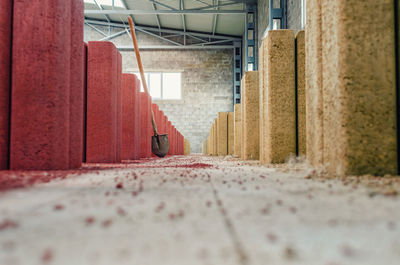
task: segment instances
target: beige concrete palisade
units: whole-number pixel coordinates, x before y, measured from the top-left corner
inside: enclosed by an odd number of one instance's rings
[[[228,115],[228,155],[233,155],[234,151],[234,114],[233,112],[229,112]]]
[[[191,152],[190,142],[186,139],[184,139],[184,155],[189,155]]]
[[[218,120],[217,117],[214,121],[213,134],[213,151],[212,155],[217,156],[218,154],[218,135],[217,131],[218,125]]]
[[[306,155],[306,108],[305,85],[305,31],[301,29],[296,35],[296,76],[297,80],[296,84],[297,98],[297,137],[298,155]]]
[[[242,109],[242,137],[241,158],[245,160],[255,160],[259,159],[259,88],[258,71],[249,71],[251,72],[246,72],[242,78],[242,101],[241,105]]]
[[[241,157],[241,142],[242,138],[241,115],[241,104],[235,104],[234,107],[234,155],[238,157]]]
[[[266,159],[265,145],[266,141],[266,121],[267,123],[266,112],[265,95],[267,90],[266,87],[266,71],[265,64],[266,64],[264,55],[267,45],[267,41],[265,37],[261,42],[261,46],[259,49],[259,110],[260,112],[259,117],[260,123],[259,121],[260,133],[260,140],[259,147],[260,145],[259,157],[260,163],[265,164],[267,160]]]
[[[266,123],[265,128],[266,132],[266,136],[264,144],[264,150],[266,154],[266,163],[284,163],[287,157],[296,153],[296,128],[295,79],[295,38],[293,30],[274,30],[269,32],[266,38],[267,46],[264,52],[264,67],[266,84],[262,87],[266,90],[263,105],[265,105],[266,113]]]
[[[392,174],[397,174],[396,106],[395,43],[395,25],[393,0],[335,0],[322,0],[321,14],[322,20],[322,63],[323,67],[322,84],[323,89],[324,159],[328,172],[339,176],[369,174],[377,175]]]
[[[217,150],[218,156],[226,156],[228,153],[228,112],[220,112],[218,113],[217,132],[217,137],[218,139],[217,144]]]
[[[323,105],[322,82],[322,45],[321,40],[322,36],[321,21],[321,6],[322,0],[307,0],[306,12],[307,16],[305,35],[306,57],[306,136],[307,134],[306,142],[307,158],[312,166],[321,166],[323,162]]]

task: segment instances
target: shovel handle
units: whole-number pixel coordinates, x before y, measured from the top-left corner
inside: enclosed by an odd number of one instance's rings
[[[138,65],[141,77],[142,82],[145,92],[149,95],[147,84],[145,77],[142,63],[138,45],[133,21],[131,17],[128,17],[129,25],[135,52]],[[151,119],[153,130],[154,136],[157,136],[158,134],[157,126],[156,125],[154,115],[152,108],[150,108],[151,112]]]

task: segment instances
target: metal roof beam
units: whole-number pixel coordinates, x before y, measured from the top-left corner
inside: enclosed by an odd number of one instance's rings
[[[232,36],[228,35],[224,35],[218,34],[214,35],[200,32],[195,32],[187,31],[186,33],[180,30],[164,28],[162,28],[161,31],[163,33],[167,33],[184,35],[185,34],[194,36],[199,37],[207,38],[222,39],[227,39],[240,41],[243,39],[240,37]],[[113,22],[109,23],[108,22],[90,19],[85,19],[85,23],[88,24],[104,26],[109,26],[121,28],[128,28],[128,25],[121,23],[117,23]],[[158,32],[159,29],[154,27],[149,26],[135,25],[135,28],[139,28],[143,29],[147,31],[151,31]]]
[[[139,46],[139,50],[192,50],[213,49],[232,49],[235,47],[232,45],[217,45],[197,46],[193,46],[189,45],[185,46],[178,46],[172,45],[174,46],[169,45],[171,46]],[[117,49],[121,51],[133,51],[135,47],[131,46],[117,46]]]
[[[242,14],[244,15],[248,12],[245,10],[85,10],[84,13],[86,15],[152,15],[156,14],[171,15],[206,14],[220,14],[229,15]]]
[[[147,0],[155,4],[157,4],[161,6],[165,7],[171,10],[179,10],[175,8],[166,4],[159,2],[155,0]]]

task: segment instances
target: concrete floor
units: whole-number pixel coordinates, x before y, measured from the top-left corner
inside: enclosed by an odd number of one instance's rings
[[[89,170],[47,183],[38,184],[33,187],[0,192],[0,264],[150,264],[176,265],[183,264],[308,264],[340,265],[351,264],[400,264],[400,198],[393,192],[379,193],[367,185],[346,183],[339,180],[322,180],[311,176],[316,174],[300,162],[278,167],[263,167],[254,162],[240,162],[232,158],[215,158],[193,155],[150,160],[114,166],[96,165],[87,166]]]

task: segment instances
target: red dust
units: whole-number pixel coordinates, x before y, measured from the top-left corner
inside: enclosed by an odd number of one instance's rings
[[[48,263],[52,261],[53,257],[53,253],[51,249],[46,249],[43,253],[41,259],[43,263]]]
[[[8,219],[4,219],[0,224],[0,231],[8,229],[14,229],[18,228],[19,224],[15,221]]]

